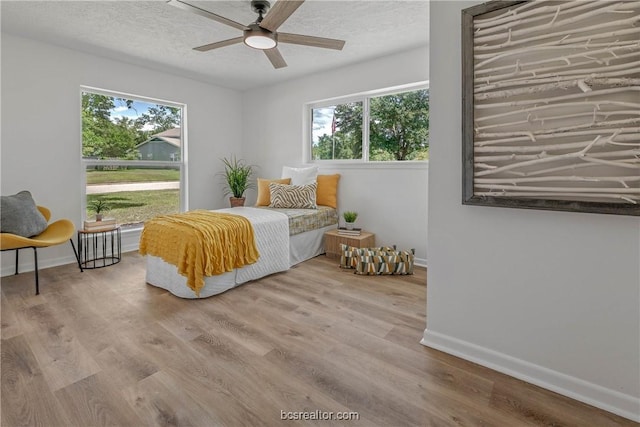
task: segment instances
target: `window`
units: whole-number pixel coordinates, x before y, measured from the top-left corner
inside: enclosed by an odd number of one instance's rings
[[[407,87],[383,90],[370,93],[309,104],[311,122],[310,136],[311,146],[309,160],[316,161],[358,161],[362,162],[428,160],[429,144],[429,90],[425,83]]]
[[[82,138],[82,162],[84,174],[83,194],[85,218],[92,218],[91,207],[95,200],[103,200],[108,206],[107,216],[114,217],[125,229],[139,227],[145,221],[157,215],[174,213],[186,210],[185,175],[186,136],[184,130],[186,105],[138,97],[90,88],[81,88]]]

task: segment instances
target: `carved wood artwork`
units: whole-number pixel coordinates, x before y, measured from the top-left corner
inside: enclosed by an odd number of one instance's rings
[[[602,0],[565,1],[536,0],[532,1],[494,1],[462,10],[463,70],[463,203],[470,204],[640,215],[640,1]]]

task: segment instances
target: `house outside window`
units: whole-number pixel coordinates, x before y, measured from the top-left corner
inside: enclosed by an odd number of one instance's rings
[[[308,161],[317,162],[385,162],[424,161],[428,160],[429,146],[429,91],[427,82],[416,84],[312,103],[308,105],[310,124],[308,133],[309,137]]]
[[[102,200],[109,206],[105,216],[113,217],[125,228],[140,228],[146,220],[158,215],[174,213],[186,210],[186,163],[180,159],[186,159],[185,105],[177,103],[152,99],[87,87],[81,87],[82,115],[82,162],[84,174],[83,195],[84,218],[92,218],[94,213],[86,208],[96,199]]]

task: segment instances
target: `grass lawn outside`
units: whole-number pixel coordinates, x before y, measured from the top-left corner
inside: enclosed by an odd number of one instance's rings
[[[178,213],[180,210],[180,194],[178,189],[171,190],[150,190],[119,192],[87,195],[87,204],[96,199],[101,199],[105,201],[110,208],[104,216],[116,218],[117,222],[122,225],[127,225],[140,224],[147,220],[159,215]],[[87,211],[87,219],[94,218],[94,213]]]
[[[86,175],[87,185],[121,183],[155,182],[162,181],[180,181],[180,171],[177,169],[119,169],[117,170],[87,170]]]

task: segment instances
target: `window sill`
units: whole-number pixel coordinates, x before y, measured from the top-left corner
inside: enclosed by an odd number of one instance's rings
[[[138,234],[143,230],[144,226],[143,224],[139,224],[141,225],[131,226],[121,226],[121,232],[124,234],[131,234],[138,233]]]
[[[313,161],[305,163],[308,166],[318,166],[319,168],[336,169],[399,169],[428,170],[429,162],[427,161],[407,161],[385,162],[362,162],[340,161],[332,161],[329,160],[325,161]]]

